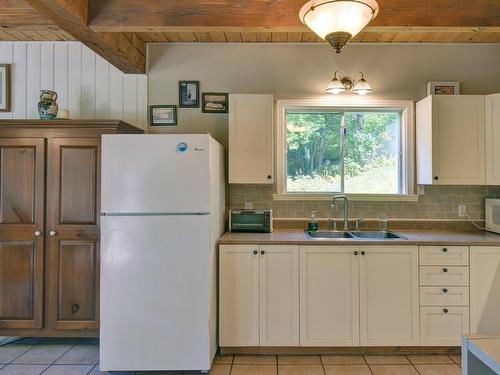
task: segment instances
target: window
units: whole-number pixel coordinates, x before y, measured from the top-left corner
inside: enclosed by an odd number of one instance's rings
[[[396,199],[410,196],[413,192],[412,146],[409,116],[412,109],[411,102],[382,102],[359,105],[355,103],[340,106],[333,103],[302,103],[295,101],[280,101],[278,105],[279,115],[278,158],[278,169],[282,172],[278,182],[278,199],[292,199],[296,197],[300,199],[317,198],[331,198],[332,193],[345,193],[354,198],[375,198]]]

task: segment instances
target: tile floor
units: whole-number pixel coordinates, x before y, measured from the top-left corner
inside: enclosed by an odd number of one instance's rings
[[[460,375],[460,355],[454,355],[332,355],[224,355],[216,357],[210,374],[215,375]],[[98,370],[99,355],[97,339],[44,339],[28,338],[20,339],[0,337],[0,375],[93,375],[106,374]],[[136,372],[136,374],[152,374],[193,375],[197,372],[152,372]],[[133,374],[133,372],[119,372],[111,374]]]

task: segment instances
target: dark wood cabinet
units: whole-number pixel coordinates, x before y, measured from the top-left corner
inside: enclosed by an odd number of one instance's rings
[[[100,142],[102,134],[125,133],[142,133],[140,129],[120,121],[48,121],[10,120],[0,122],[0,335],[61,336],[97,336],[99,325],[99,231],[100,209]]]

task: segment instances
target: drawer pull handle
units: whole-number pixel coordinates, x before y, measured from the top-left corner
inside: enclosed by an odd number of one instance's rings
[[[443,268],[443,272],[446,273],[448,272],[448,269],[447,268]]]
[[[449,311],[447,308],[444,308],[443,311],[446,315]]]
[[[358,251],[354,251],[354,255],[357,256],[358,255]]]
[[[448,289],[446,288],[444,288],[443,291],[443,293],[448,293]]]
[[[442,250],[445,254],[448,250],[447,248],[443,248]]]
[[[77,313],[79,310],[79,305],[80,304],[76,303],[72,305],[71,310],[73,314]]]
[[[255,249],[253,252],[254,255],[257,255],[258,253],[257,249],[256,251]]]

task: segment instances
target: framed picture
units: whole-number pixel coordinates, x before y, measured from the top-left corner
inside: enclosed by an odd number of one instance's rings
[[[179,81],[179,108],[199,108],[199,81]]]
[[[150,126],[177,126],[177,105],[150,105]]]
[[[444,81],[440,82],[427,82],[427,95],[460,95],[460,82],[450,81]]]
[[[0,64],[0,112],[10,112],[11,108],[11,64]]]
[[[202,112],[207,113],[228,113],[228,93],[202,93]]]

